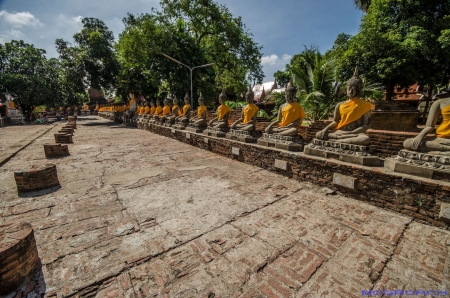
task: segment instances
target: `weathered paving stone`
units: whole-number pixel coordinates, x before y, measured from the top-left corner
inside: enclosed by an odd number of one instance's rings
[[[436,290],[449,289],[449,257],[450,235],[448,231],[414,222],[410,218],[338,195],[326,195],[319,186],[300,182],[166,138],[141,130],[124,127],[97,117],[91,117],[95,121],[85,120],[80,117],[77,122],[77,142],[70,145],[71,155],[58,160],[58,177],[62,188],[53,193],[19,198],[12,175],[15,170],[26,168],[42,158],[42,146],[50,141],[63,124],[57,125],[0,167],[0,227],[11,222],[30,221],[34,230],[38,252],[43,265],[41,273],[26,285],[34,293],[45,291],[48,297],[327,297],[361,297],[362,289],[423,288]],[[8,146],[13,146],[12,138],[8,138]],[[8,127],[1,131],[8,134]]]

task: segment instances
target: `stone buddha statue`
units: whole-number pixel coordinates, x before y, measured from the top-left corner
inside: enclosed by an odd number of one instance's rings
[[[282,136],[298,136],[298,130],[300,127],[305,116],[305,112],[299,103],[295,101],[295,97],[297,90],[293,85],[292,82],[289,82],[285,90],[286,103],[280,106],[278,113],[278,117],[276,121],[272,122],[265,130],[265,134],[278,134]],[[278,123],[278,127],[274,127],[277,125]]]
[[[174,96],[172,109],[171,110],[170,114],[166,116],[164,116],[162,120],[164,120],[165,123],[171,126],[172,125],[175,123],[175,119],[181,115],[181,111],[178,105],[178,99]]]
[[[153,117],[152,122],[156,121],[154,120],[159,120],[159,118],[162,113],[162,106],[160,104],[160,100],[156,100],[156,106],[154,114],[153,112]]]
[[[248,90],[245,95],[245,100],[247,104],[242,110],[241,118],[234,122],[230,127],[231,129],[235,130],[250,131],[254,131],[256,123],[257,113],[259,109],[254,103],[254,93],[249,85]]]
[[[190,113],[191,109],[190,102],[190,98],[187,92],[184,98],[184,105],[182,110],[181,115],[176,118],[176,122],[187,123],[189,122]]]
[[[222,92],[219,96],[219,101],[220,105],[217,110],[217,117],[214,118],[209,121],[208,126],[209,128],[224,129],[228,129],[228,126],[231,113],[231,108],[226,105],[225,102],[227,98],[227,97],[224,91],[222,91]]]
[[[147,115],[150,111],[150,108],[146,102],[144,105],[144,108],[145,106],[143,114]]]
[[[152,100],[150,103],[150,109],[148,113],[149,114],[149,118],[153,118],[153,116],[156,110],[155,102]]]
[[[359,145],[369,145],[370,140],[366,133],[369,128],[370,124],[371,111],[373,107],[371,103],[364,101],[359,98],[361,94],[363,83],[359,76],[358,68],[356,68],[354,75],[347,83],[347,92],[348,100],[337,104],[335,109],[333,122],[326,127],[321,131],[317,132],[316,138],[320,140],[329,140],[335,142]],[[334,131],[330,131],[330,129],[335,129]]]
[[[204,104],[204,99],[201,93],[198,99],[198,103],[199,105],[197,111],[197,115],[189,119],[189,123],[187,128],[185,129],[194,132],[201,132],[206,128],[207,120],[207,109],[205,105]]]
[[[427,120],[426,127],[420,132],[418,136],[414,138],[406,139],[403,144],[404,148],[408,150],[421,152],[435,154],[441,154],[450,155],[450,92],[446,92],[435,96],[439,99],[433,103],[430,109]],[[435,128],[439,115],[442,115],[443,119],[441,123],[436,130],[435,135],[431,136],[428,136]]]

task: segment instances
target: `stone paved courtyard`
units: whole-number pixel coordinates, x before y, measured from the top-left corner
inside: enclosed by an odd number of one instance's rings
[[[73,144],[69,145],[70,157],[48,160],[44,156],[43,143],[54,143],[53,134],[64,125],[59,124],[39,137],[0,168],[0,226],[12,222],[27,221],[33,225],[43,273],[39,282],[28,286],[30,291],[46,292],[47,296],[114,297],[361,297],[361,290],[450,290],[450,232],[415,222],[410,218],[335,194],[327,194],[327,190],[308,183],[302,183],[145,131],[121,126],[98,117],[80,117]],[[51,193],[37,193],[33,196],[18,197],[13,171],[49,162],[56,164],[61,188]],[[19,133],[17,127],[8,127],[0,130],[0,145],[14,146],[14,136]]]

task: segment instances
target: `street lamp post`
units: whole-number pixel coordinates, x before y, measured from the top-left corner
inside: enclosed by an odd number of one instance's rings
[[[161,53],[162,55],[171,60],[177,63],[186,67],[190,70],[190,76],[191,94],[191,105],[193,108],[193,92],[192,77],[192,73],[193,69],[205,67],[214,65],[214,63],[211,63],[198,66],[192,67],[192,68],[186,65],[172,57],[168,56],[167,54]]]

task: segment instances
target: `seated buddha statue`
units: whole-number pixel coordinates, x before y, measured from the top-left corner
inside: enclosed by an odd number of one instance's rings
[[[199,106],[197,110],[197,115],[189,119],[189,123],[195,126],[206,126],[207,109],[205,105],[204,104],[204,99],[201,93],[200,94],[198,101]]]
[[[181,112],[181,116],[180,114],[176,119],[177,124],[178,123],[180,122],[186,124],[189,122],[189,118],[191,109],[190,102],[190,98],[187,92],[184,98],[184,103],[185,103]]]
[[[162,120],[169,124],[174,124],[177,117],[181,115],[181,111],[178,105],[178,100],[175,95],[173,101],[173,105],[171,111],[168,115],[164,116]]]
[[[371,111],[374,106],[370,103],[360,99],[363,83],[358,74],[358,68],[356,68],[354,75],[347,83],[347,95],[349,99],[336,105],[335,109],[333,122],[326,127],[321,131],[317,132],[316,138],[322,140],[328,140],[341,143],[360,145],[369,145],[370,140],[366,133],[369,128],[370,124]],[[330,129],[334,129],[334,131],[330,131]]]
[[[150,109],[148,113],[150,116],[150,118],[152,118],[156,110],[155,104],[154,101],[151,101],[150,104]]]
[[[277,134],[283,136],[298,136],[298,130],[301,126],[305,113],[303,109],[299,103],[295,101],[295,97],[297,90],[293,85],[292,82],[289,82],[285,89],[285,93],[286,103],[285,103],[279,107],[278,115],[277,120],[273,122],[265,129],[265,133],[270,134]],[[274,126],[278,125],[278,127]]]
[[[144,105],[145,107],[143,113],[143,114],[147,115],[145,114],[149,114],[150,110],[150,108],[146,102]]]
[[[159,121],[159,118],[162,113],[162,106],[160,104],[160,100],[157,100],[156,102],[156,106],[155,111],[153,115],[153,119],[155,120],[158,119]]]
[[[231,112],[231,108],[226,105],[225,102],[227,98],[227,97],[224,91],[222,91],[222,92],[219,96],[219,101],[220,105],[217,110],[217,117],[214,118],[209,121],[208,126],[208,127],[222,129],[227,129],[229,125],[229,121]]]
[[[439,99],[433,103],[430,109],[427,120],[426,127],[421,131],[417,137],[406,139],[403,144],[404,148],[408,150],[422,152],[431,153],[441,155],[450,155],[450,92],[446,92],[435,96]],[[436,130],[435,135],[431,136],[428,136],[435,128],[439,115],[442,115],[443,120]]]
[[[256,123],[257,113],[259,109],[254,103],[254,93],[249,85],[249,88],[245,95],[245,100],[248,104],[243,108],[241,118],[234,122],[229,128],[236,130],[249,131],[254,131]]]

